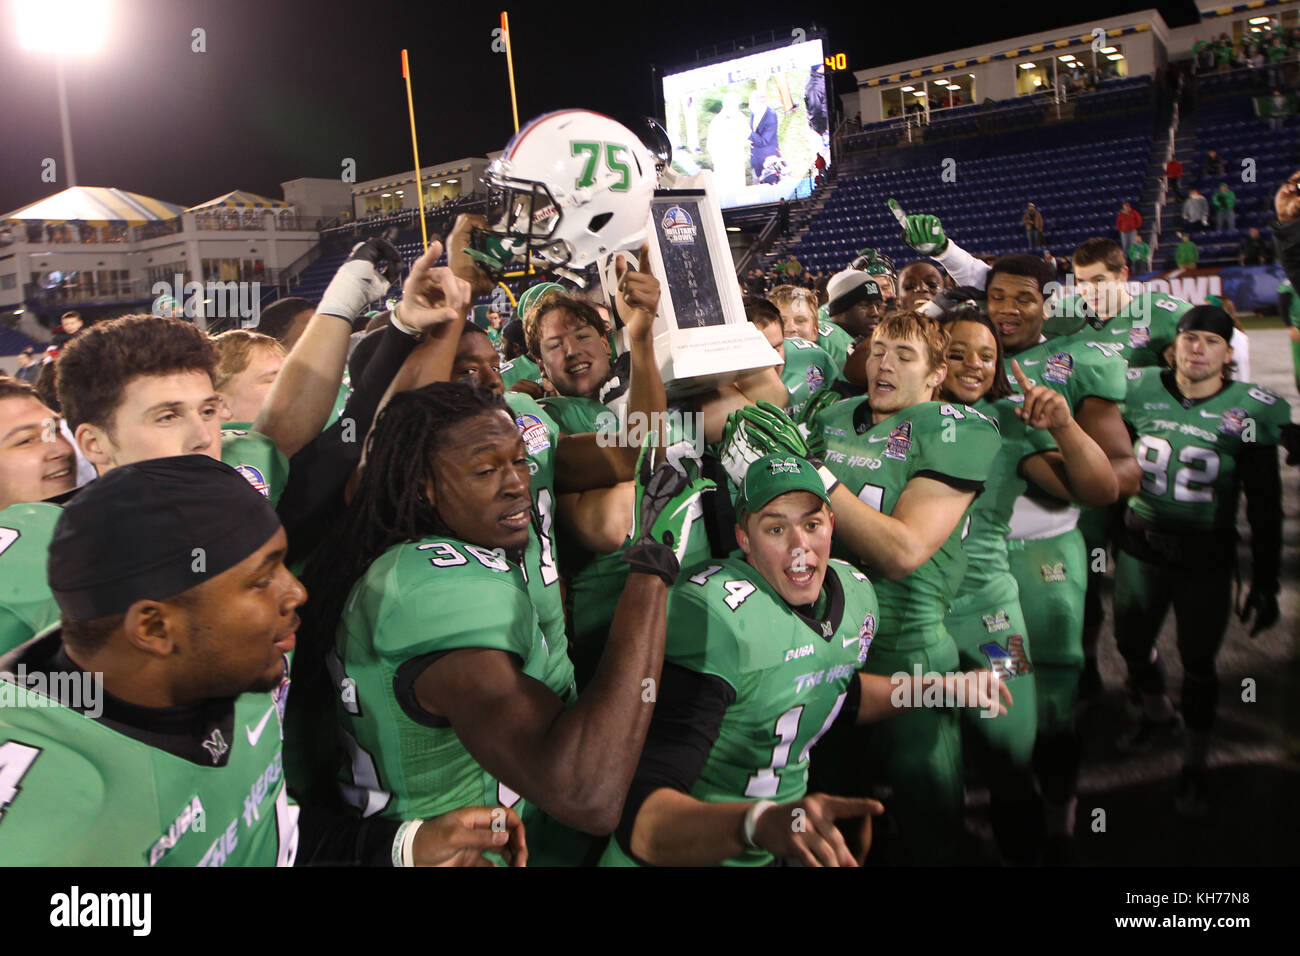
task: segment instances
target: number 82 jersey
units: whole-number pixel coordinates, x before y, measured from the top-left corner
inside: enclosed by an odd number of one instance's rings
[[[1124,415],[1137,436],[1133,448],[1143,475],[1139,493],[1129,499],[1129,505],[1139,516],[1168,529],[1204,530],[1235,526],[1240,483],[1236,468],[1239,455],[1250,446],[1277,446],[1282,425],[1290,421],[1290,404],[1275,392],[1251,383],[1230,381],[1218,394],[1201,401],[1186,399],[1178,392],[1172,369],[1145,368],[1129,370]]]

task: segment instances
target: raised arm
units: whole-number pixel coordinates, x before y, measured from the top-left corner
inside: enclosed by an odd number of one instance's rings
[[[936,479],[918,476],[909,480],[890,515],[886,515],[857,498],[842,484],[837,484],[831,494],[831,505],[836,517],[835,536],[855,553],[861,561],[893,580],[902,579],[916,570],[935,554],[951,534],[976,495],[973,490],[962,490]]]

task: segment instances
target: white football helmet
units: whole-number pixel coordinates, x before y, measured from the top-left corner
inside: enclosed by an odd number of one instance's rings
[[[531,255],[543,268],[581,272],[594,265],[604,267],[615,252],[638,248],[645,239],[655,182],[655,161],[636,134],[609,117],[588,110],[570,109],[545,114],[525,124],[507,145],[504,155],[490,164],[484,175],[488,190],[488,228],[479,234],[478,249],[503,268],[512,262],[525,263]]]

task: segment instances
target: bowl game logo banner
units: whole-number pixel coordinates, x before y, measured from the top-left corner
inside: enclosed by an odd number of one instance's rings
[[[1217,304],[1216,300],[1225,298],[1231,300],[1239,313],[1259,311],[1263,308],[1275,307],[1277,302],[1277,286],[1286,278],[1281,267],[1275,264],[1257,266],[1211,267],[1150,273],[1134,277],[1149,292],[1163,292],[1196,305]]]

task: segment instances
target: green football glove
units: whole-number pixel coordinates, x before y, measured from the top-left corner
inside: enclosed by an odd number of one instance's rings
[[[692,529],[704,513],[700,496],[717,488],[713,482],[701,476],[700,460],[690,442],[679,442],[664,448],[664,460],[655,467],[655,437],[652,432],[643,444],[636,468],[634,522],[629,536],[631,543],[622,556],[633,572],[659,575],[669,587],[676,581]]]
[[[727,420],[720,445],[720,459],[730,479],[737,487],[741,484],[750,465],[766,455],[779,453],[808,458],[808,448],[797,426],[782,410],[768,402],[762,401],[756,406],[746,406],[731,413]]]
[[[823,387],[807,402],[801,410],[798,422],[799,431],[804,438],[812,457],[823,460],[825,456],[824,433],[815,420],[824,409],[842,400],[843,396],[829,387]]]
[[[897,201],[891,198],[887,202],[903,230],[903,242],[915,251],[923,255],[932,255],[941,254],[946,248],[948,241],[939,218],[932,215],[906,215]]]

